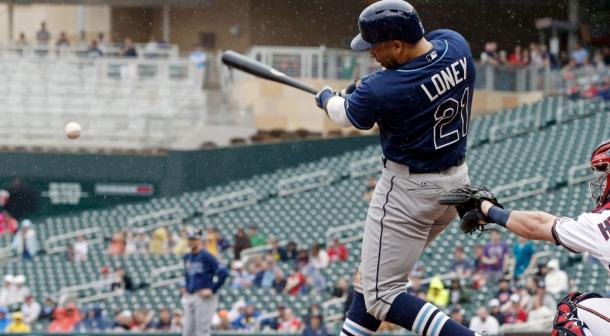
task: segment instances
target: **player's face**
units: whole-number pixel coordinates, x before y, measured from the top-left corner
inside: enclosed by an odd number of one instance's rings
[[[400,56],[403,50],[403,45],[398,41],[387,41],[376,44],[372,47],[369,52],[372,59],[373,58],[385,68],[390,69],[396,68],[401,65],[400,60]]]

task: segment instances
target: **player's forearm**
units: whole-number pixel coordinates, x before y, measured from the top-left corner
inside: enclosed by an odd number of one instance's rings
[[[552,236],[552,226],[556,219],[556,216],[544,212],[536,211],[511,211],[506,219],[505,223],[498,223],[514,233],[527,239],[542,240],[546,240],[551,242],[555,242]],[[481,209],[484,215],[489,217],[489,212],[494,205],[491,202],[485,201],[481,205]],[[499,208],[495,207],[496,212]]]
[[[336,125],[344,128],[353,126],[347,117],[347,114],[345,106],[345,98],[337,96],[334,96],[327,101],[326,107],[327,115]]]

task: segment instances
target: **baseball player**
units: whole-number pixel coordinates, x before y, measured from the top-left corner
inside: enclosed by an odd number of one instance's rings
[[[211,324],[212,318],[217,306],[217,298],[215,294],[225,281],[228,275],[227,269],[219,264],[215,257],[202,248],[201,235],[200,231],[189,230],[187,234],[190,251],[184,256],[185,276],[185,286],[182,290],[182,301],[184,312],[184,321],[182,333],[183,336],[195,336],[211,335]]]
[[[384,159],[384,168],[370,203],[364,230],[360,269],[361,281],[355,283],[355,294],[340,335],[365,336],[375,332],[383,320],[399,325],[420,335],[429,336],[449,335],[453,336],[474,335],[472,331],[455,322],[433,305],[405,292],[408,276],[425,247],[435,239],[457,214],[454,207],[437,204],[437,197],[445,191],[469,185],[468,170],[465,160],[466,143],[475,78],[475,67],[468,43],[458,32],[445,29],[437,30],[425,34],[420,18],[412,5],[402,0],[383,0],[368,6],[360,15],[358,23],[360,33],[351,42],[352,49],[368,53],[384,67],[337,94],[328,86],[317,93],[316,102],[338,126],[367,130],[378,124]]]
[[[594,209],[575,218],[557,216],[539,211],[510,211],[502,208],[492,194],[484,189],[472,187],[454,190],[438,198],[440,203],[456,205],[461,218],[461,228],[466,232],[472,232],[491,222],[499,225],[520,236],[530,239],[547,241],[562,246],[573,253],[588,252],[594,257],[610,272],[610,139],[603,142],[593,150],[590,161],[591,167],[598,176],[590,184],[591,195],[596,204]],[[557,336],[563,335],[578,336],[583,335],[610,336],[610,300],[594,293],[584,293],[572,292],[562,300],[558,307],[552,335]]]

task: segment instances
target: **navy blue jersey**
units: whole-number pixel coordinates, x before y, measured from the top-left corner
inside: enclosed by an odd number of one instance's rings
[[[228,275],[228,271],[222,266],[218,262],[215,257],[205,250],[201,250],[194,255],[191,251],[184,256],[185,276],[185,283],[186,291],[191,294],[203,289],[209,288],[215,293],[222,285]],[[213,280],[215,276],[217,279]]]
[[[464,160],[475,77],[475,65],[467,42],[459,33],[445,29],[432,31],[425,37],[434,46],[430,51],[395,69],[382,69],[362,79],[361,84],[346,100],[347,115],[352,124],[359,129],[371,129],[376,122],[379,126],[381,143],[384,156],[389,160],[403,164],[419,171],[440,171],[456,165]]]

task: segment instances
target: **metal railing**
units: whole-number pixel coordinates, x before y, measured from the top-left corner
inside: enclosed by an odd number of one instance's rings
[[[52,43],[46,44],[21,44],[17,42],[0,43],[0,54],[11,55],[18,57],[49,57],[58,58],[81,57],[89,57],[89,43],[84,42],[78,43],[74,43],[69,46],[57,46]],[[179,47],[175,44],[158,44],[134,43],[134,47],[137,53],[137,58],[149,58],[156,59],[160,58],[165,59],[179,57]],[[105,43],[99,42],[99,48],[103,53],[104,56],[116,57],[121,55],[122,48],[122,44],[118,43]]]
[[[263,245],[247,248],[241,251],[240,256],[240,260],[244,262],[243,263],[247,265],[249,260],[254,257],[258,255],[262,255],[264,254],[272,248],[272,244],[266,244],[264,245]],[[286,246],[288,243],[288,241],[284,240],[278,242],[278,246]]]
[[[317,171],[283,179],[278,182],[277,189],[279,196],[285,196],[325,186],[332,182],[332,177],[327,169],[319,171]]]
[[[177,263],[177,264],[161,267],[154,269],[150,272],[148,282],[154,287],[155,284],[158,283],[162,281],[166,281],[167,279],[158,280],[162,277],[162,275],[167,273],[174,274],[178,271],[180,271],[184,270],[184,264],[182,263]],[[182,275],[179,279],[183,279]]]
[[[94,227],[90,228],[67,233],[59,235],[52,236],[45,240],[44,245],[45,252],[48,254],[53,254],[58,253],[65,252],[68,247],[64,244],[60,246],[52,246],[59,242],[66,241],[72,241],[76,238],[80,236],[91,236],[93,235],[97,238],[87,238],[87,243],[90,245],[99,244],[104,242],[102,231],[99,227]]]
[[[520,180],[493,188],[492,191],[498,198],[502,202],[509,202],[525,198],[546,192],[549,187],[549,179],[539,175],[534,177]]]
[[[182,209],[177,207],[173,207],[146,214],[138,215],[127,219],[127,226],[131,228],[138,228],[147,231],[153,230],[159,227],[178,225],[183,223],[184,213]]]
[[[379,156],[375,156],[363,159],[352,162],[350,162],[349,167],[349,176],[352,178],[370,175],[379,173],[382,170],[381,159]]]
[[[575,165],[570,167],[568,171],[568,175],[567,179],[568,185],[573,185],[585,182],[592,180],[595,176],[591,167],[590,163],[586,163],[582,164]]]
[[[204,216],[212,215],[243,207],[257,203],[259,198],[258,193],[252,188],[245,188],[247,189],[228,193],[206,199],[203,204],[201,210]]]
[[[113,292],[97,293],[94,295],[82,297],[83,298],[79,297],[79,292],[84,290],[93,289],[100,290],[105,287],[110,286],[116,281],[113,277],[108,279],[100,280],[71,286],[63,287],[55,294],[55,297],[59,298],[59,302],[63,302],[68,299],[72,298],[76,298],[79,303],[83,303],[95,301],[100,300],[106,297],[116,296],[122,293],[117,294],[114,290]]]
[[[340,243],[346,243],[354,241],[361,240],[364,226],[364,221],[356,221],[356,222],[349,224],[333,227],[329,228],[326,232],[325,235],[326,247],[335,239],[339,239]],[[345,235],[346,231],[349,234]],[[355,230],[358,233],[354,233]]]

